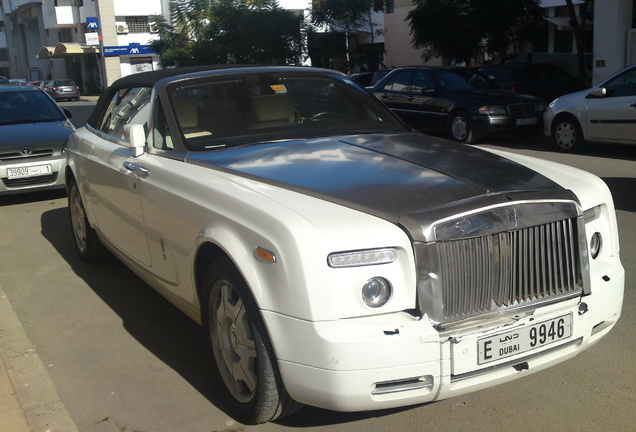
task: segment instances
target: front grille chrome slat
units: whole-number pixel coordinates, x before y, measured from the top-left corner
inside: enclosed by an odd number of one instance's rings
[[[577,265],[578,247],[575,219],[566,219],[536,226],[476,237],[438,242],[437,247],[440,267],[444,322],[452,322],[506,309],[545,301],[550,299],[576,295],[583,290],[579,283],[581,268]]]
[[[517,103],[513,104],[509,104],[508,107],[509,113],[513,116],[517,117],[520,116],[524,116],[535,115],[537,112],[537,106],[533,103]]]
[[[0,161],[4,162],[8,162],[23,161],[24,159],[28,159],[42,157],[52,157],[55,153],[55,148],[30,148],[28,152],[24,152],[18,149],[0,152]]]

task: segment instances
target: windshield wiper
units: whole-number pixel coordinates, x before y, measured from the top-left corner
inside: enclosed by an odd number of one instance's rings
[[[50,118],[46,118],[44,119],[19,119],[8,121],[0,122],[0,125],[5,125],[24,124],[35,123],[48,122],[52,122],[63,121],[59,119]]]

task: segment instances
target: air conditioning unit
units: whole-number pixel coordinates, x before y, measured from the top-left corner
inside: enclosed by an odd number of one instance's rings
[[[118,34],[125,34],[129,32],[129,29],[127,24],[123,23],[118,23],[120,24],[116,24],[116,30]]]

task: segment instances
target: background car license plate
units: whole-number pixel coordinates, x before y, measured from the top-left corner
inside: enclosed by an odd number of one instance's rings
[[[519,126],[528,125],[532,125],[537,124],[537,118],[523,118],[521,119],[517,119],[516,121],[516,125]]]
[[[11,168],[7,168],[7,178],[11,179],[16,178],[44,175],[52,173],[52,169],[50,163],[45,165],[33,166],[27,167]]]
[[[547,345],[551,343],[569,338],[572,333],[572,314],[568,314],[553,319],[521,327],[511,331],[494,336],[478,340],[478,364],[484,364],[532,350]]]

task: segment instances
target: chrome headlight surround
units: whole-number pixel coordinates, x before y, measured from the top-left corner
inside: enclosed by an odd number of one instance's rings
[[[599,255],[601,251],[603,245],[603,241],[602,236],[600,232],[596,231],[592,235],[589,242],[589,250],[591,259],[596,259]],[[593,222],[601,217],[602,209],[601,204],[584,211],[583,216],[585,224]]]
[[[595,232],[592,236],[590,240],[590,246],[589,244],[590,251],[590,255],[592,259],[596,259],[599,255],[601,251],[602,247],[602,237],[600,233],[599,232]]]
[[[361,292],[364,303],[371,308],[378,308],[383,306],[390,300],[392,293],[392,287],[389,281],[382,277],[371,277],[363,286]]]

